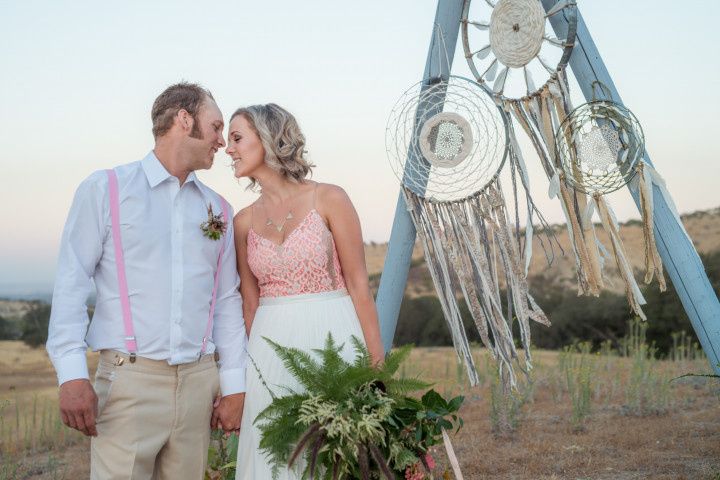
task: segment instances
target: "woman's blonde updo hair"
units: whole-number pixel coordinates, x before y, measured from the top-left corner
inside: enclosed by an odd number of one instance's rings
[[[254,105],[237,109],[233,114],[230,120],[231,121],[237,116],[243,116],[259,137],[265,152],[264,163],[286,178],[294,182],[299,183],[311,173],[313,165],[306,158],[305,144],[306,140],[294,116],[286,110],[276,104],[271,103],[263,105]],[[250,177],[250,188],[254,189],[256,185],[256,179]]]

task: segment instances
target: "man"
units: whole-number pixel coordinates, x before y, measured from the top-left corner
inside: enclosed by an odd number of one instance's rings
[[[91,437],[91,479],[202,479],[206,465],[211,421],[227,431],[238,430],[244,402],[246,345],[233,236],[232,212],[223,199],[199,181],[194,170],[211,168],[216,151],[224,146],[222,116],[210,92],[195,84],[181,83],[167,88],[155,101],[151,114],[156,147],[143,160],[92,174],[78,187],[62,237],[50,322],[47,349],[58,375],[61,416],[65,424]],[[94,387],[90,384],[86,360],[86,347],[101,352]],[[88,328],[86,301],[94,279],[97,293],[95,312]],[[213,414],[213,402],[219,390],[223,393]]]

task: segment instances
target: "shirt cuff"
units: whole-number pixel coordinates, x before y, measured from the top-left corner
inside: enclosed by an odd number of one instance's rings
[[[75,353],[66,355],[52,360],[57,374],[58,382],[59,386],[68,381],[78,379],[89,379],[86,354],[84,353]]]
[[[246,390],[245,368],[233,368],[222,370],[219,373],[220,384],[222,396],[225,396],[238,393],[244,393]]]

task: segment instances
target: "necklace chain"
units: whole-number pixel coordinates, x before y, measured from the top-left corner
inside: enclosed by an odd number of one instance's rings
[[[263,198],[262,204],[263,208],[266,218],[265,226],[268,227],[272,226],[280,233],[283,231],[288,221],[294,218],[293,209],[289,208],[287,213],[284,217],[281,223],[274,222],[268,213],[267,207]],[[293,200],[296,195],[288,199]],[[282,204],[285,202],[281,202],[281,206]]]
[[[282,232],[288,220],[290,220],[294,218],[292,211],[292,209],[290,209],[287,214],[283,220],[280,224],[275,223],[268,215],[266,221],[266,226],[273,226],[278,232]],[[267,209],[266,212],[267,215]]]

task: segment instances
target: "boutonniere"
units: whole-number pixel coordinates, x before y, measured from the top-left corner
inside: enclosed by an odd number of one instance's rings
[[[226,223],[223,219],[222,214],[215,215],[212,208],[212,204],[208,204],[208,217],[206,221],[201,224],[201,228],[205,237],[214,240],[219,240],[226,231],[227,227]]]

